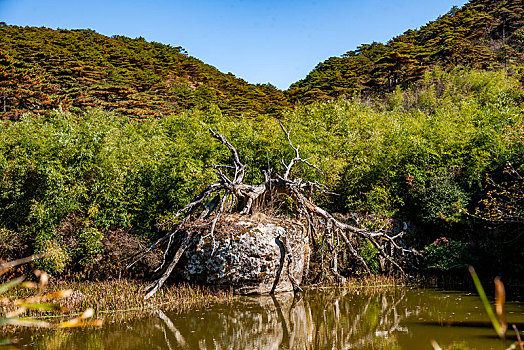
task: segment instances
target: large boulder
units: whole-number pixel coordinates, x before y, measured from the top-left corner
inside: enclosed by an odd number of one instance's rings
[[[205,230],[194,236],[193,241],[182,257],[175,272],[179,278],[200,284],[231,287],[236,294],[265,294],[286,291],[291,291],[299,284],[306,273],[309,265],[309,241],[305,227],[300,223],[287,218],[276,218],[258,214],[250,216],[243,216],[236,214],[222,215],[218,222],[213,236],[207,235]]]

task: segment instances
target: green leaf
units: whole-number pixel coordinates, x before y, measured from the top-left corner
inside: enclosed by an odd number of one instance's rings
[[[497,318],[494,313],[486,295],[482,285],[478,277],[474,268],[470,265],[469,270],[475,285],[482,302],[494,328],[499,337],[501,333],[501,326],[499,323]]]
[[[23,282],[25,278],[24,277],[20,277],[15,279],[14,279],[1,285],[0,286],[0,294],[2,294],[6,292],[16,286]]]
[[[30,309],[45,311],[56,311],[61,309],[60,306],[50,303],[22,303],[19,305],[27,308]]]

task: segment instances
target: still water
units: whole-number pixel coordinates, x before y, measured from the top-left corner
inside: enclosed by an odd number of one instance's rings
[[[231,303],[215,305],[182,313],[158,310],[147,317],[128,320],[107,320],[102,329],[76,329],[52,331],[26,331],[19,335],[19,348],[52,349],[298,349],[433,349],[430,342],[433,338],[444,348],[455,345],[454,349],[507,349],[513,340],[502,341],[495,337],[479,298],[472,293],[400,288],[386,290],[334,288],[330,289],[307,290],[299,295],[283,294],[274,296],[240,297]],[[507,302],[506,309],[508,323],[524,324],[524,302]],[[516,334],[511,330],[507,336],[514,340]]]

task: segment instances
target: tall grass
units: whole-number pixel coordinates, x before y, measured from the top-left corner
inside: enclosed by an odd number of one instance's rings
[[[87,309],[93,309],[98,318],[112,317],[127,318],[139,315],[143,315],[148,312],[160,309],[181,312],[193,308],[201,308],[216,303],[230,302],[234,299],[232,291],[223,289],[214,289],[186,284],[172,285],[161,289],[151,298],[145,301],[142,289],[148,284],[141,281],[123,279],[97,282],[79,282],[63,281],[53,282],[47,290],[50,294],[65,290],[71,291],[68,296],[56,301],[57,311],[45,314],[33,312],[29,315],[37,315],[41,318],[47,319],[58,318],[67,318],[80,315]],[[11,299],[31,297],[26,290],[14,290],[5,295]],[[0,310],[7,310],[8,306],[0,306]]]

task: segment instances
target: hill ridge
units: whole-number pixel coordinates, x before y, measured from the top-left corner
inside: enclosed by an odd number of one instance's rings
[[[226,74],[194,57],[189,56],[183,48],[147,41],[142,38],[133,39],[122,36],[105,36],[89,29],[76,29],[72,30],[14,26],[2,23],[0,27],[0,111],[3,119],[16,119],[28,111],[44,113],[56,108],[72,109],[96,107],[135,117],[159,117],[191,108],[204,109],[217,105],[223,113],[236,115],[245,114],[278,114],[281,109],[288,105],[282,91],[269,84],[250,84],[230,73]]]
[[[421,79],[427,69],[436,65],[447,67],[463,65],[482,69],[518,65],[524,63],[524,6],[521,0],[473,0],[460,8],[454,7],[450,11],[416,30],[408,30],[401,35],[394,37],[385,44],[374,42],[370,44],[364,44],[338,57],[332,57],[320,63],[303,79],[291,85],[287,92],[291,102],[309,103],[314,101],[333,99],[358,93],[380,93],[392,91],[398,85],[406,85]]]

